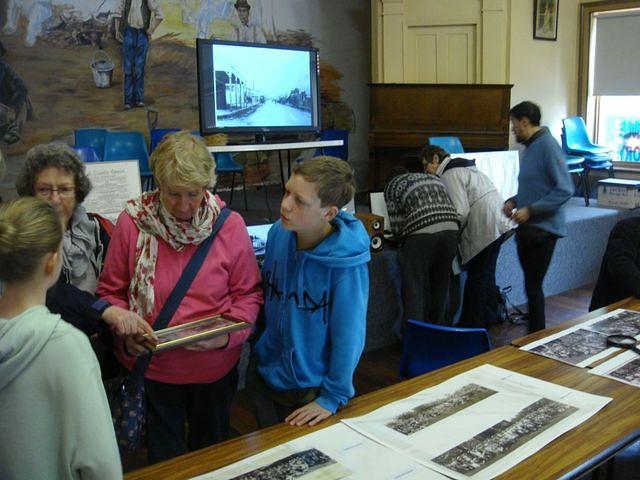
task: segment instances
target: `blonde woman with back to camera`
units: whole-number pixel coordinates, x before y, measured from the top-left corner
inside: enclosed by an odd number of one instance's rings
[[[5,286],[0,306],[0,479],[118,479],[123,476],[110,414],[97,361],[84,334],[49,311],[45,305],[46,292],[57,280],[61,270],[62,223],[53,207],[40,199],[23,198],[0,206],[0,280]]]

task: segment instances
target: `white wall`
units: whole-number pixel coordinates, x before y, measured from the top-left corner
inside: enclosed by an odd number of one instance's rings
[[[557,41],[533,40],[533,2],[522,0],[511,0],[509,60],[508,67],[509,83],[514,84],[511,96],[512,106],[524,100],[530,100],[541,106],[542,116],[542,124],[548,126],[554,136],[559,140],[563,117],[575,115],[577,107],[577,69],[579,6],[579,0],[560,0]]]

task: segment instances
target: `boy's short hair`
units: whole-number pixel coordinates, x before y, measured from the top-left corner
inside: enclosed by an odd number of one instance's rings
[[[321,207],[334,206],[341,208],[352,200],[354,196],[356,188],[354,172],[347,162],[337,157],[325,156],[319,156],[294,165],[292,173],[301,175],[306,181],[317,185],[318,196],[321,202]]]
[[[530,101],[524,101],[514,106],[510,111],[510,116],[516,120],[520,120],[525,117],[528,118],[529,122],[534,126],[539,126],[541,119],[541,111],[538,105]]]

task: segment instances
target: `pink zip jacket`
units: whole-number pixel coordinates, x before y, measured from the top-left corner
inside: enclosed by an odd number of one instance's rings
[[[174,326],[215,314],[225,314],[251,323],[255,322],[262,300],[262,295],[260,274],[244,222],[239,214],[232,212],[218,233],[203,264],[169,324]],[[230,334],[228,347],[206,351],[191,351],[181,347],[154,356],[145,376],[152,380],[172,384],[210,383],[218,380],[228,373],[238,361],[244,343],[250,333],[248,329]],[[128,289],[134,271],[136,243],[139,231],[128,214],[123,212],[119,218],[111,239],[96,294],[115,305],[129,309]],[[177,252],[162,239],[158,239],[158,251],[155,275],[155,297],[153,313],[146,319],[152,325],[191,257],[197,249],[197,245],[189,245],[181,252]],[[124,353],[122,339],[116,338],[116,357],[130,371],[136,359]]]

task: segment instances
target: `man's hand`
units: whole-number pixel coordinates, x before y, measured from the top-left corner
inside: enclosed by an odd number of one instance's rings
[[[128,310],[112,305],[105,310],[102,315],[102,320],[114,330],[116,334],[120,336],[138,334],[149,334],[153,339],[157,341],[155,334],[151,326],[137,314]]]
[[[125,352],[130,355],[134,356],[138,356],[144,354],[152,352],[157,344],[157,342],[141,334],[135,334],[124,337],[124,342]]]
[[[512,217],[515,222],[519,224],[521,224],[525,223],[530,219],[531,213],[530,209],[528,207],[524,207],[524,208],[519,209],[514,213]]]
[[[513,214],[513,211],[515,207],[515,202],[511,200],[508,200],[504,202],[502,210],[505,215],[509,218],[511,218]]]
[[[309,426],[313,426],[332,415],[332,413],[320,406],[317,402],[313,401],[291,413],[288,417],[284,418],[286,422],[293,426],[300,426],[308,424]]]
[[[186,349],[196,351],[205,351],[215,349],[219,349],[223,348],[227,346],[229,341],[229,335],[225,334],[211,339],[198,341],[185,346]]]
[[[122,43],[123,43],[123,32],[121,28],[120,27],[120,23],[122,20],[118,17],[116,17],[114,23],[115,38],[117,42]]]

